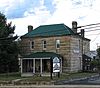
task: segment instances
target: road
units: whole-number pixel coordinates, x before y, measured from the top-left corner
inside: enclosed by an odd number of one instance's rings
[[[96,76],[87,77],[83,78],[75,79],[67,80],[57,81],[56,80],[55,85],[64,85],[69,84],[74,85],[72,84],[76,85],[74,84],[81,85],[100,85],[100,76],[98,75]]]

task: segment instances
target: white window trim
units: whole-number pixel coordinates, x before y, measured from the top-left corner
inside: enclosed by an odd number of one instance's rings
[[[44,41],[45,41],[47,40],[42,40],[42,46],[43,50],[46,50],[47,47],[47,41],[44,45]],[[46,47],[44,47],[45,45]]]
[[[35,43],[33,42],[35,41],[30,41],[30,49],[33,50],[34,48],[34,44],[32,44],[32,42]],[[33,45],[33,49],[32,47]]]

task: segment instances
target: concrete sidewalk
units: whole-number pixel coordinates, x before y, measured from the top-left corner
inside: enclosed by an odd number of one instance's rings
[[[0,86],[0,88],[100,88],[100,85],[18,85],[12,86],[14,85],[10,86]]]

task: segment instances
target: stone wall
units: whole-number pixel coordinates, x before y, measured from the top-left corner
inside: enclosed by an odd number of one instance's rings
[[[81,45],[81,41],[79,37],[71,37],[71,52],[70,65],[70,70],[71,72],[74,71],[76,72],[82,70],[82,58]]]
[[[70,71],[72,72],[73,71],[77,71],[75,72],[82,70],[82,54],[84,54],[90,51],[90,47],[89,40],[84,39],[82,40],[83,39],[77,36],[73,36],[71,37],[70,48],[71,53],[70,64]],[[83,48],[83,49],[82,50],[82,48]]]
[[[22,54],[28,54],[32,52],[41,52],[43,51],[50,52],[54,52],[59,54],[62,55],[63,59],[63,64],[62,62],[63,70],[64,71],[66,72],[71,71],[78,71],[82,69],[82,41],[79,37],[71,36],[59,36],[57,37],[45,37],[29,38],[22,38],[21,44],[22,50]],[[89,47],[89,44],[86,43],[90,43],[88,41],[84,41],[84,44],[88,46],[85,46],[84,50],[84,52],[86,48],[86,51],[90,50],[86,47]],[[56,49],[56,40],[60,40],[60,48],[58,49]],[[46,45],[46,49],[44,50],[43,49],[42,41],[45,40],[47,44]],[[31,49],[30,46],[30,41],[34,41],[34,49]]]

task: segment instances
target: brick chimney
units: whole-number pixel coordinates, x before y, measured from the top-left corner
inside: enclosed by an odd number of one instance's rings
[[[77,33],[77,21],[72,21],[72,29],[74,33]]]
[[[28,25],[28,32],[31,32],[33,30],[33,26],[32,25]]]

